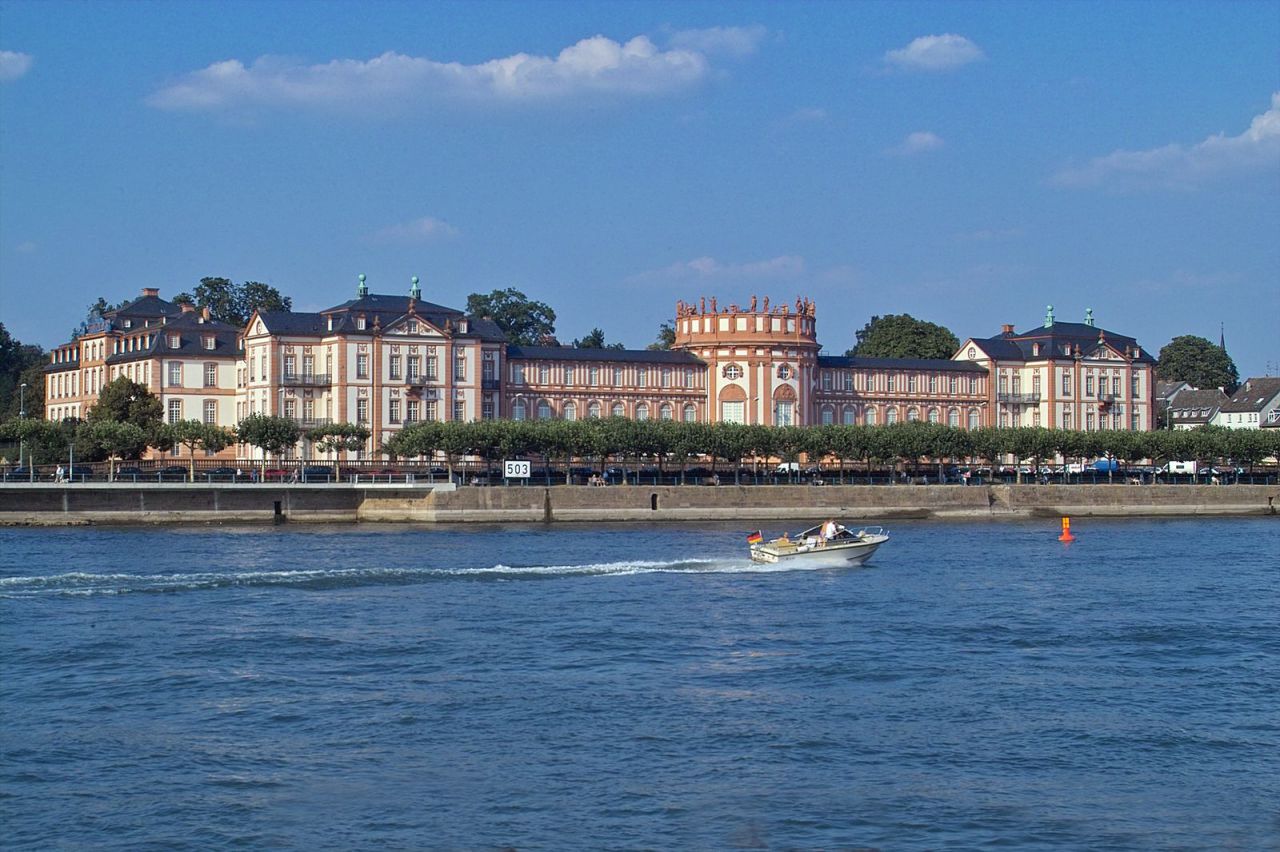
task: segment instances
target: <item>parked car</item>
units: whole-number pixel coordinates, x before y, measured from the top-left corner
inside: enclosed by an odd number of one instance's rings
[[[300,472],[300,479],[304,482],[323,482],[325,483],[335,481],[335,475],[334,468],[329,466],[315,465],[303,467]]]
[[[199,471],[197,471],[197,480],[201,479],[211,482],[235,482],[240,480],[246,478],[237,468],[226,466]]]
[[[187,467],[179,465],[171,465],[163,468],[156,472],[156,479],[161,482],[168,481],[186,481],[189,475],[189,471]]]
[[[124,466],[116,468],[115,473],[115,481],[135,482],[150,474],[145,474],[139,466]]]
[[[38,468],[34,470],[29,466],[15,467],[5,474],[4,479],[7,482],[20,482],[34,480],[38,482],[42,474]]]
[[[64,469],[64,477],[65,481],[82,482],[87,481],[93,478],[93,469],[87,466],[73,466]]]

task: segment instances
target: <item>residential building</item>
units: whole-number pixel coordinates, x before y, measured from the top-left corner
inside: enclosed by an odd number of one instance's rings
[[[1255,429],[1275,426],[1280,417],[1280,377],[1247,378],[1229,399],[1222,404],[1217,414],[1212,420],[1212,424],[1234,429]]]
[[[1177,430],[1193,429],[1211,423],[1218,414],[1222,405],[1228,402],[1228,397],[1221,389],[1201,390],[1187,386],[1172,393],[1166,400],[1165,418],[1167,427]]]

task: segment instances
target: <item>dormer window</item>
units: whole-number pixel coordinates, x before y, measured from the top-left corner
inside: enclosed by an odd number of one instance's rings
[[[214,350],[216,343],[214,335],[205,335],[203,340],[204,348],[207,350]]]
[[[123,328],[127,329],[132,327],[132,319],[123,319]]]
[[[459,332],[464,334],[468,332],[468,320],[464,318],[459,320],[457,326]]]
[[[418,331],[418,326],[416,321],[410,321],[406,323],[406,332],[410,334],[416,334]]]
[[[327,331],[333,331],[333,319],[332,315],[327,317]]]
[[[172,349],[178,349],[181,345],[181,339],[180,335],[174,334],[168,335],[168,346]]]
[[[1040,354],[1040,343],[1032,343],[1032,355],[1037,358]]]
[[[355,322],[355,326],[357,330],[366,330],[366,318],[362,315],[356,317]]]

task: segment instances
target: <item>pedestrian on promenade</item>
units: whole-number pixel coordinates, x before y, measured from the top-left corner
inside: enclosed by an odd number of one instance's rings
[[[63,466],[59,464],[56,469],[56,482],[60,483],[65,481],[65,470]]]

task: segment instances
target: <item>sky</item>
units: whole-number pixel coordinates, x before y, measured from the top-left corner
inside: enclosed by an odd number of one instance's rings
[[[48,347],[64,342],[98,295],[117,302],[153,286],[169,297],[211,276],[268,282],[311,312],[352,298],[361,272],[374,293],[406,293],[417,274],[426,300],[463,308],[468,294],[512,287],[553,307],[563,343],[602,327],[608,340],[643,348],[673,316],[676,301],[813,298],[824,351],[841,355],[871,316],[902,312],[949,327],[960,339],[1038,327],[1051,303],[1059,320],[1081,321],[1090,307],[1101,327],[1134,337],[1154,354],[1175,335],[1224,336],[1242,376],[1280,372],[1280,2],[941,2],[269,2],[0,2],[0,319],[16,338]]]

